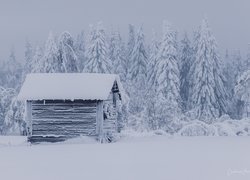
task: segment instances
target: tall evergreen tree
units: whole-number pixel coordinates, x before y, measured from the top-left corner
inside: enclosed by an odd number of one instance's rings
[[[81,31],[79,35],[78,33],[75,44],[75,51],[77,56],[78,64],[78,68],[81,72],[84,68],[84,65],[86,61],[85,53],[87,52],[85,52],[86,48],[85,39],[85,35],[84,31]]]
[[[43,49],[39,46],[38,45],[35,51],[34,57],[32,59],[30,67],[31,67],[31,73],[38,73],[42,72],[42,69],[41,69],[43,65],[42,63],[44,62],[42,60],[43,56]]]
[[[233,63],[234,67],[235,65],[236,71],[236,77],[237,79],[244,70],[245,70],[244,63],[244,59],[242,58],[241,51],[239,50],[235,50],[233,53],[232,57],[234,62]]]
[[[157,41],[155,32],[153,32],[153,35],[150,48],[149,60],[147,68],[147,91],[146,95],[147,103],[147,115],[148,125],[151,130],[155,130],[159,128],[158,120],[156,115],[157,111],[157,107],[155,105],[156,98],[155,97],[156,92],[155,89],[154,85],[155,75],[154,70],[155,72],[155,67],[157,63],[157,59],[159,48],[160,43]]]
[[[156,37],[156,33],[154,32],[153,31],[153,35],[151,43],[149,56],[149,60],[147,68],[147,74],[148,84],[148,88],[151,88],[153,82],[152,81],[156,78],[154,77],[155,73],[154,72],[157,61],[157,58],[160,44],[157,40]]]
[[[22,77],[22,66],[16,59],[15,53],[14,50],[15,49],[11,49],[10,55],[8,60],[4,62],[2,72],[3,70],[3,78],[2,76],[3,82],[3,86],[7,88],[12,88],[16,89],[20,88],[21,81]]]
[[[120,33],[117,31],[116,31],[112,33],[110,39],[110,45],[109,49],[110,55],[110,59],[112,63],[113,68],[114,68],[113,72],[120,75],[121,80],[124,81],[125,81],[126,74],[127,70],[127,65],[126,63],[124,50],[125,50],[124,44],[121,37]]]
[[[132,60],[132,52],[134,48],[136,39],[135,29],[134,25],[130,24],[129,25],[129,29],[128,40],[126,54],[127,69],[127,71],[128,69],[127,74],[129,73],[129,69],[131,68]]]
[[[93,28],[91,33],[87,51],[87,59],[86,64],[84,68],[84,72],[99,73],[107,73],[111,72],[111,64],[110,60],[108,56],[107,47],[107,41],[105,32],[103,26],[101,22],[99,22],[96,28]]]
[[[241,76],[240,75],[236,82],[235,89],[234,89],[237,100],[237,106],[236,104],[237,113],[239,118],[248,117],[250,117],[250,70],[243,72]]]
[[[127,78],[126,88],[128,93],[130,96],[129,109],[130,113],[136,117],[135,119],[131,118],[128,119],[132,119],[133,120],[128,123],[133,125],[134,128],[142,130],[147,128],[147,122],[145,117],[145,110],[146,110],[145,106],[146,84],[148,55],[146,51],[144,36],[142,28],[142,26],[138,31],[136,38],[135,44],[131,54],[131,63],[129,71],[129,74]]]
[[[39,65],[42,65],[38,68],[44,73],[52,73],[65,72],[65,69],[63,65],[62,60],[63,59],[59,58],[59,51],[53,35],[54,34],[50,33],[45,45],[44,57],[42,59],[42,63]]]
[[[0,134],[4,133],[3,132],[3,128],[5,117],[9,109],[9,107],[11,103],[12,98],[16,95],[16,91],[12,88],[5,88],[0,86]]]
[[[190,40],[189,41],[188,37],[186,32],[184,35],[184,37],[181,41],[180,54],[180,84],[181,82],[180,89],[180,94],[182,98],[182,102],[183,108],[185,111],[186,109],[187,104],[189,93],[190,84],[189,86],[190,80],[190,68],[193,62],[193,51]]]
[[[178,62],[176,42],[176,32],[172,28],[169,23],[165,22],[163,24],[163,35],[156,62],[156,65],[154,69],[153,82],[153,88],[155,88],[155,104],[156,110],[155,114],[158,121],[159,127],[167,127],[175,118],[180,112],[180,82]]]
[[[25,135],[24,131],[25,133],[26,124],[24,120],[25,108],[25,103],[22,101],[18,101],[16,97],[14,97],[11,102],[7,112],[6,113],[4,121],[3,130],[3,134],[12,135]]]
[[[245,63],[246,69],[249,70],[250,68],[250,44],[248,44],[248,48],[247,55]]]
[[[223,68],[223,72],[226,80],[226,84],[225,85],[228,91],[229,95],[233,95],[233,91],[237,78],[241,73],[243,70],[243,68],[242,59],[239,51],[235,51],[231,54],[227,49],[226,52],[224,59]]]
[[[63,32],[60,37],[59,44],[59,53],[60,61],[62,62],[63,66],[64,72],[68,72],[70,73],[74,72],[78,72],[78,63],[77,56],[74,49],[74,41],[72,37],[69,32]]]
[[[224,86],[224,78],[222,74],[220,66],[221,66],[220,61],[217,50],[217,45],[214,37],[210,29],[206,20],[203,20],[201,25],[199,29],[195,44],[195,60],[191,68],[191,76],[192,88],[189,100],[190,108],[194,110],[196,117],[205,122],[210,123],[213,118],[217,118],[226,113],[227,109],[227,93]]]
[[[143,86],[144,87],[146,82],[147,72],[148,55],[146,51],[144,35],[142,27],[138,31],[134,47],[131,54],[131,65],[130,74],[130,78],[132,81],[133,82],[139,84],[139,86]]]
[[[22,78],[24,78],[26,74],[31,72],[31,66],[33,55],[33,48],[31,44],[28,40],[26,40],[25,49],[25,62],[23,74],[24,77]]]

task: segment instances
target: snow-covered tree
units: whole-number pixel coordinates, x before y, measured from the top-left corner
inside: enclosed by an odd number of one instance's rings
[[[235,81],[235,77],[236,77],[235,73],[236,67],[235,69],[235,64],[233,64],[232,59],[230,55],[228,50],[226,50],[226,51],[223,63],[223,72],[226,80],[226,84],[225,85],[229,93],[232,93],[232,91],[234,87]]]
[[[16,97],[12,99],[11,103],[7,112],[4,120],[3,133],[9,135],[25,135],[25,132],[26,124],[24,120],[25,107],[25,103],[22,101],[18,101]]]
[[[231,86],[235,85],[233,97],[237,97],[232,99],[235,100],[234,105],[232,109],[237,110],[232,112],[236,114],[235,118],[240,118],[249,117],[250,115],[250,101],[249,94],[248,92],[250,88],[249,84],[250,80],[250,71],[249,73],[250,65],[249,67],[250,61],[250,47],[248,50],[246,59],[242,58],[240,51],[240,50],[235,51],[233,55],[234,62],[232,66],[234,66],[235,70],[234,75],[234,84]]]
[[[128,70],[127,73],[128,75],[129,71],[129,70],[131,66],[132,62],[131,58],[133,49],[134,49],[135,42],[136,40],[136,36],[135,29],[134,25],[130,24],[129,23],[129,28],[128,41],[126,50],[126,54],[127,70]]]
[[[153,30],[153,35],[151,43],[149,50],[149,61],[147,67],[147,90],[146,95],[147,103],[146,105],[147,109],[146,114],[147,112],[147,117],[148,125],[149,129],[154,130],[159,129],[158,120],[156,117],[156,113],[157,108],[155,105],[156,98],[155,95],[156,93],[154,85],[155,75],[154,70],[155,72],[155,67],[157,63],[157,58],[160,44],[157,40],[156,38],[156,34]]]
[[[142,27],[141,27],[138,32],[136,38],[135,44],[131,54],[131,65],[130,74],[130,78],[132,81],[140,86],[145,86],[147,74],[147,67],[148,59],[148,55],[146,51],[144,35]]]
[[[94,26],[90,34],[90,37],[87,50],[87,59],[86,63],[84,67],[84,72],[99,73],[107,73],[111,72],[111,64],[110,60],[108,56],[107,47],[107,41],[105,31],[101,22],[98,22],[96,29]]]
[[[42,62],[43,58],[43,49],[39,46],[37,46],[35,52],[34,57],[32,59],[30,67],[31,67],[31,73],[39,73],[43,71],[41,70],[43,63],[42,65],[43,61]]]
[[[72,37],[69,32],[63,32],[60,37],[59,44],[59,56],[61,63],[62,61],[63,69],[64,69],[63,71],[68,73],[77,72],[78,72],[78,63],[77,56],[74,49],[74,41]]]
[[[238,101],[237,104],[236,109],[237,107],[237,112],[240,118],[246,117],[250,117],[250,70],[246,71],[237,79],[236,85],[234,90]]]
[[[52,73],[65,72],[65,69],[62,62],[62,59],[58,57],[60,56],[58,48],[53,35],[54,34],[50,33],[45,45],[44,56],[42,59],[42,63],[40,65],[42,66],[38,67],[36,67],[42,71],[40,72],[47,73]]]
[[[129,118],[130,122],[127,122],[134,128],[138,130],[142,130],[146,128],[147,128],[146,120],[145,116],[146,112],[145,103],[146,88],[147,74],[147,69],[148,55],[146,51],[144,36],[142,28],[140,28],[136,36],[136,39],[134,47],[131,54],[131,63],[129,73],[126,84],[125,86],[130,97],[129,106],[129,110],[132,116]]]
[[[85,35],[84,31],[81,31],[79,35],[78,33],[74,46],[75,46],[75,51],[77,56],[78,64],[78,70],[81,71],[84,69],[84,65],[86,60],[85,53],[86,53],[85,51],[86,47],[85,40]]]
[[[229,114],[231,118],[238,118],[238,114],[237,110],[238,108],[236,107],[238,102],[237,101],[234,94],[234,90],[238,74],[240,73],[239,70],[239,66],[240,64],[236,61],[238,61],[235,55],[233,56],[230,54],[228,50],[226,50],[226,52],[223,63],[223,73],[226,81],[225,82],[225,87],[228,93],[228,95],[230,99],[230,101],[228,101],[228,114]]]
[[[122,41],[122,39],[120,33],[117,31],[113,32],[112,32],[110,39],[109,54],[110,59],[112,63],[113,69],[113,73],[119,74],[122,81],[126,81],[125,80],[127,69],[126,69],[127,67],[124,50],[125,50],[124,44]]]
[[[7,113],[13,97],[16,95],[16,91],[14,89],[10,88],[8,88],[0,87],[0,133],[4,132],[3,131],[3,128],[5,117]]]
[[[236,70],[235,75],[236,80],[245,69],[244,65],[244,61],[241,54],[240,50],[235,50],[233,53],[232,57],[233,61],[233,63],[232,63],[236,69],[235,72]]]
[[[16,55],[15,57],[14,49],[11,49],[11,52],[8,60],[4,62],[2,72],[3,72],[2,77],[1,76],[3,82],[2,86],[6,87],[7,88],[19,88],[20,86],[22,75],[22,67],[20,63],[16,60]]]
[[[164,21],[163,26],[163,35],[157,58],[156,63],[154,70],[153,81],[152,79],[153,85],[151,89],[154,89],[155,93],[154,103],[155,111],[154,113],[158,122],[158,127],[163,128],[168,128],[168,126],[180,112],[180,81],[178,63],[177,51],[176,42],[176,32],[172,28],[170,24]]]
[[[215,118],[219,117],[227,112],[227,93],[225,89],[224,82],[224,78],[222,74],[221,69],[220,59],[217,50],[217,46],[216,41],[210,29],[206,20],[203,20],[195,40],[195,59],[192,65],[191,70],[191,79],[190,83],[192,88],[190,92],[189,103],[190,107],[193,111],[196,117],[201,120],[210,123],[214,117]]]
[[[180,83],[181,81],[180,90],[180,94],[182,98],[182,102],[183,108],[185,111],[186,109],[189,93],[190,84],[189,86],[190,80],[190,68],[193,62],[193,49],[190,41],[186,33],[185,32],[184,37],[181,41],[180,52]]]
[[[33,57],[33,48],[31,44],[28,40],[26,40],[25,49],[25,62],[23,74],[23,79],[25,78],[26,74],[31,72],[31,65]]]
[[[246,59],[244,64],[247,70],[249,70],[250,68],[250,44],[247,45],[249,46],[248,49]]]
[[[151,88],[153,82],[152,81],[156,78],[154,77],[155,73],[154,72],[157,61],[157,58],[160,44],[157,40],[156,38],[156,34],[157,33],[153,32],[153,35],[150,47],[149,56],[149,61],[147,65],[147,84],[148,88]]]
[[[244,66],[240,51],[238,50],[234,51],[231,55],[227,49],[226,52],[223,64],[223,72],[226,80],[226,84],[225,84],[229,94],[230,95],[232,96],[233,94],[233,90],[238,77],[241,75],[245,68],[244,67]]]

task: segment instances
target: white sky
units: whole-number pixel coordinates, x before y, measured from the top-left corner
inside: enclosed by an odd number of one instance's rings
[[[63,31],[67,30],[75,35],[83,29],[87,31],[90,24],[102,20],[107,29],[114,28],[119,28],[123,36],[126,37],[128,24],[143,25],[147,39],[150,39],[152,28],[160,33],[162,20],[166,19],[171,22],[181,35],[184,30],[191,32],[200,24],[202,18],[206,15],[217,39],[221,52],[227,48],[230,50],[241,48],[244,53],[250,41],[250,0],[122,0],[30,0],[0,0],[0,60],[6,59],[9,55],[10,48],[14,45],[18,59],[23,59],[25,39],[30,39],[32,43],[38,43],[46,40],[49,32],[53,30],[54,34],[59,34]]]

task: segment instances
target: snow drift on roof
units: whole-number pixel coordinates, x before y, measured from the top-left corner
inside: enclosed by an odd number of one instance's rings
[[[122,87],[120,83],[119,76],[114,74],[108,74],[86,73],[35,73],[33,74],[28,74],[18,96],[18,100],[33,100],[54,99],[52,100],[61,99],[68,99],[72,100],[76,99],[91,100],[105,100],[107,99],[115,81],[117,81],[118,86],[119,90],[122,90]]]

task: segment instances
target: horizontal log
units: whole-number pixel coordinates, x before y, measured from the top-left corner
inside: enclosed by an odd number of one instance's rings
[[[84,119],[68,120],[63,120],[47,119],[45,120],[41,119],[37,120],[39,119],[35,120],[37,121],[33,121],[33,125],[40,124],[47,124],[51,125],[56,124],[85,124],[90,123],[95,124],[96,122],[96,120],[94,119]]]
[[[59,136],[57,135],[68,136],[76,136],[83,135],[85,136],[96,135],[96,134],[95,130],[91,131],[82,132],[78,132],[62,131],[41,131],[36,130],[32,131],[33,134],[31,135],[55,135]]]
[[[93,110],[97,108],[95,106],[91,107],[93,106],[62,106],[64,105],[60,106],[55,106],[57,105],[53,106],[44,106],[40,105],[38,106],[32,106],[32,109],[35,110],[44,110],[51,109],[60,111],[61,110],[75,109],[76,110],[87,110],[85,109],[89,110],[87,109]]]
[[[67,125],[60,124],[48,125],[44,125],[36,124],[38,125],[33,125],[33,129],[39,128],[40,129],[56,129],[54,130],[61,129],[81,129],[79,130],[84,129],[88,129],[95,128],[95,124],[70,124],[72,125],[65,124]]]
[[[40,128],[47,129],[58,129],[60,128],[64,129],[71,128],[79,129],[88,128],[95,128],[96,124],[97,123],[90,122],[92,123],[69,123],[71,124],[67,123],[59,123],[55,124],[57,123],[51,124],[50,123],[44,124],[33,124],[33,129],[40,127]]]
[[[66,140],[70,138],[73,138],[74,136],[73,137],[59,136],[30,136],[32,137],[28,137],[28,141],[34,144],[34,143],[47,142],[55,143],[56,142],[61,142]]]
[[[83,134],[93,132],[95,131],[95,128],[91,128],[79,129],[74,129],[76,128],[70,129],[62,129],[64,128],[58,129],[60,128],[54,129],[44,129],[44,128],[42,129],[38,128],[34,128],[32,132],[38,131],[41,132],[46,132],[55,133],[62,132],[60,133],[64,134],[64,132],[73,133],[79,133],[77,134],[81,133],[85,133]]]
[[[49,103],[43,104],[37,103],[39,104],[35,103],[32,103],[32,107],[41,106],[41,107],[52,106],[60,106],[58,107],[63,106],[75,106],[90,107],[94,107],[98,105],[95,103],[65,103],[61,102],[63,103]]]
[[[51,115],[33,115],[32,118],[33,120],[40,119],[63,119],[61,120],[65,119],[67,120],[68,119],[73,119],[71,120],[78,119],[83,119],[81,120],[88,119],[94,119],[96,118],[96,114],[92,113],[94,114],[75,114],[77,115],[72,114],[68,115],[64,114],[64,115],[59,114]]]
[[[79,112],[75,111],[77,112],[71,111],[53,111],[47,110],[49,111],[33,111],[32,113],[33,117],[35,115],[41,116],[46,115],[79,115],[77,114],[82,115],[87,115],[96,114],[96,111],[77,111]],[[117,118],[112,118],[115,119]]]
[[[57,129],[50,128],[46,129],[42,128],[43,129],[38,128],[34,128],[32,132],[38,131],[43,132],[47,132],[56,133],[61,132],[76,133],[87,133],[95,131],[95,129],[93,126],[92,128],[88,127],[90,128],[81,129],[71,128],[73,129],[66,128],[68,129],[60,128],[55,128]]]

